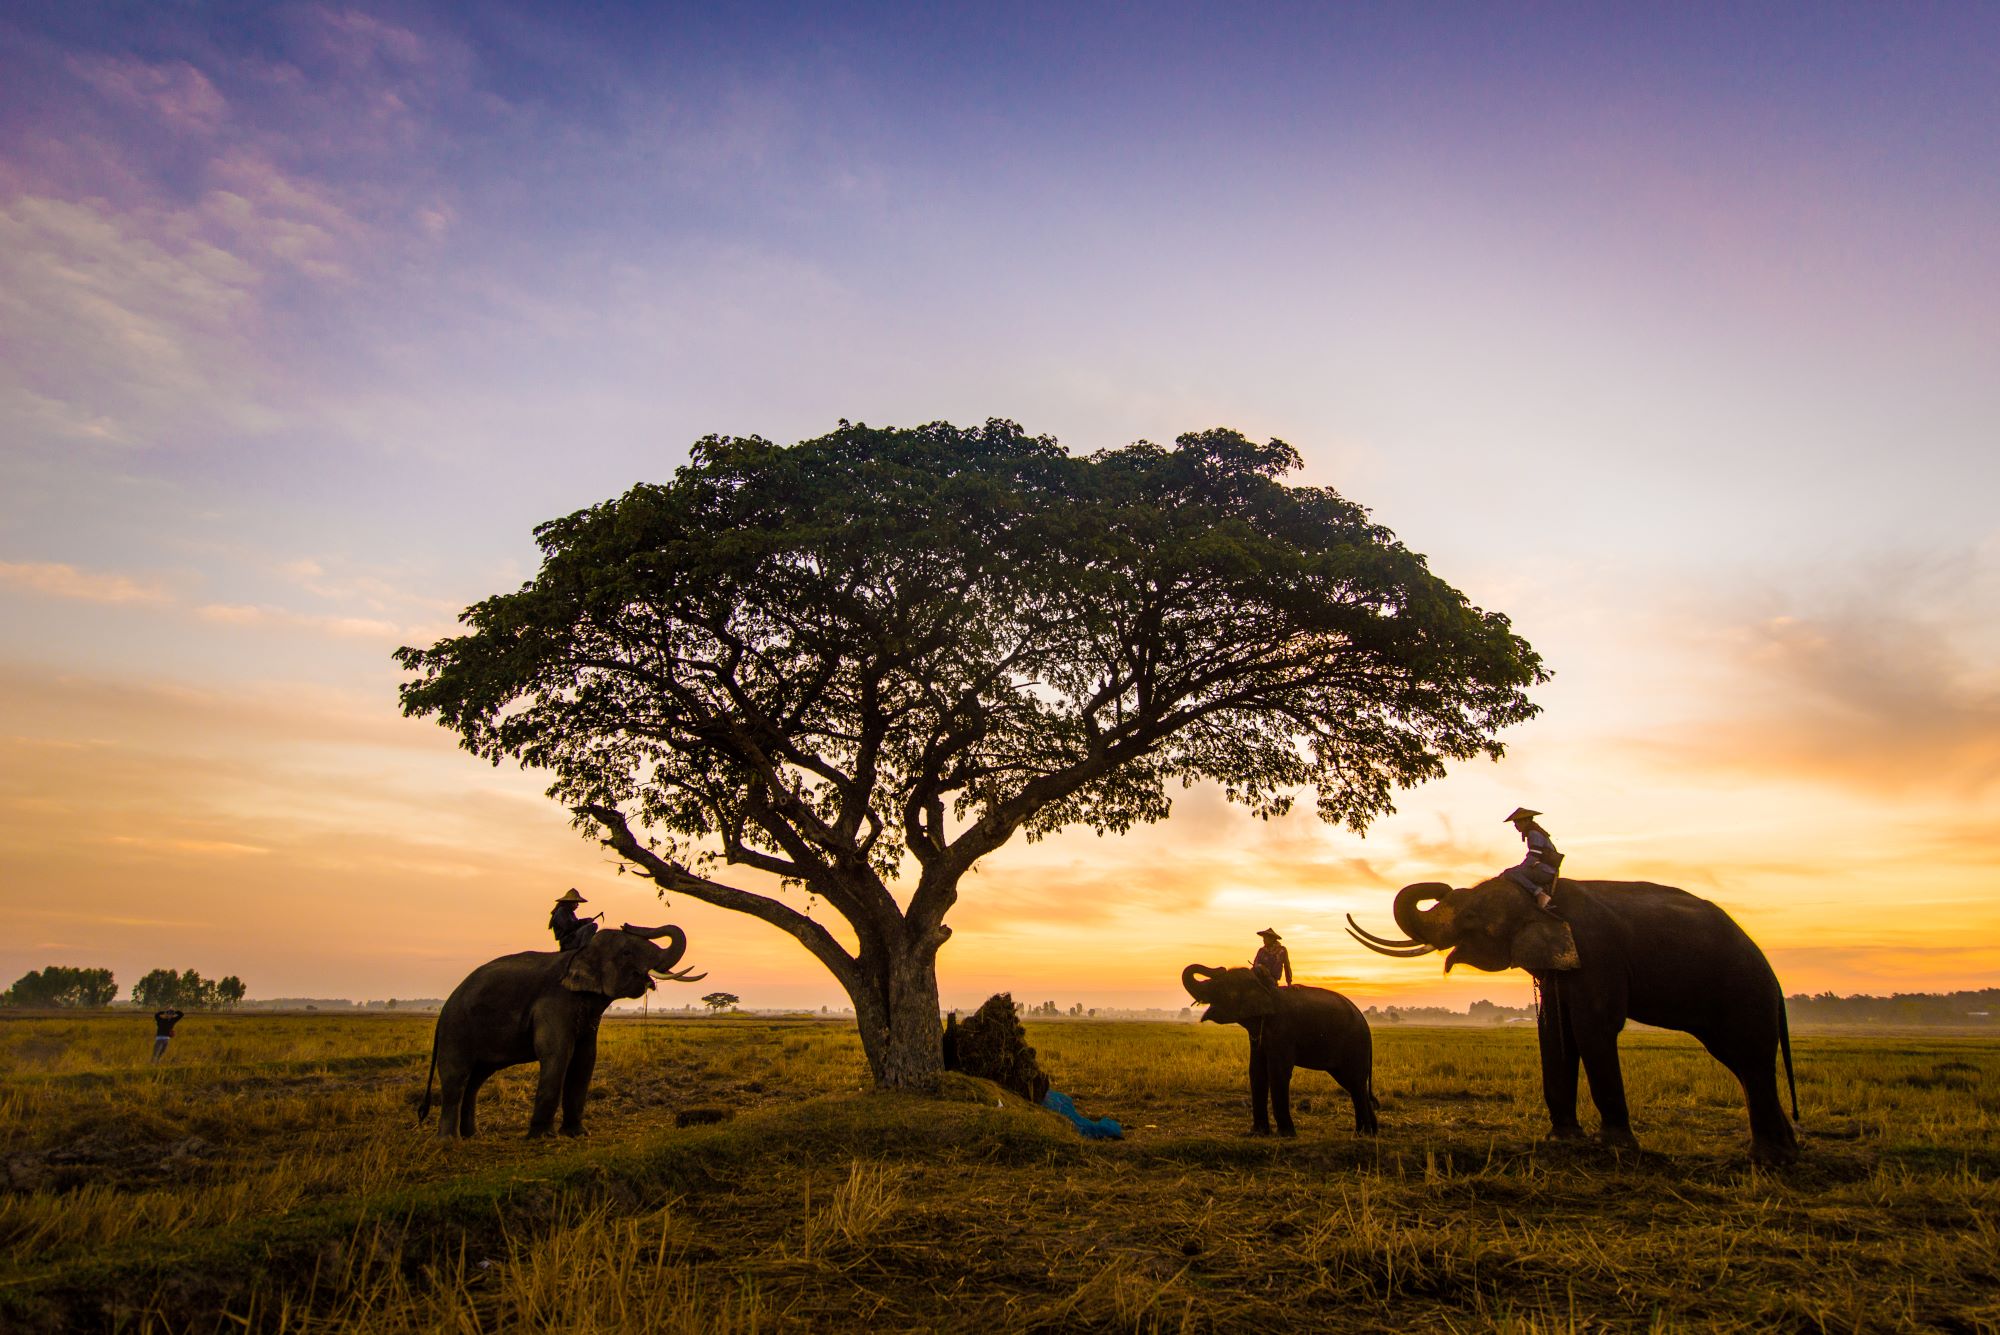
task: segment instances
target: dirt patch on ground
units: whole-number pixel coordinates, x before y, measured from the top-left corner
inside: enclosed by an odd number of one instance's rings
[[[207,1172],[217,1150],[203,1137],[191,1135],[167,1141],[100,1135],[86,1135],[61,1146],[13,1153],[0,1160],[0,1187],[10,1192],[65,1191],[95,1183],[131,1187],[184,1183],[196,1180]]]

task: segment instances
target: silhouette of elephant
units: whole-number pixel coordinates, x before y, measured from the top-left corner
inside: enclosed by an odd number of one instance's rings
[[[566,952],[524,952],[497,958],[475,969],[452,993],[438,1013],[429,1075],[417,1118],[421,1124],[429,1114],[433,1077],[440,1084],[440,1138],[471,1137],[475,1131],[474,1105],[479,1088],[495,1072],[520,1063],[540,1062],[540,1076],[527,1135],[534,1138],[550,1133],[560,1101],[563,1135],[583,1135],[583,1110],[595,1061],[600,1017],[613,999],[638,997],[655,988],[654,974],[679,982],[695,982],[707,975],[670,972],[686,952],[686,938],[679,927],[640,928],[629,925],[597,932],[582,948]]]
[[[1604,1144],[1635,1150],[1617,1046],[1618,1035],[1628,1020],[1691,1034],[1738,1079],[1746,1095],[1755,1161],[1783,1166],[1797,1160],[1798,1137],[1778,1098],[1774,1062],[1781,1048],[1795,1116],[1797,1101],[1785,1007],[1777,979],[1763,952],[1721,908],[1684,890],[1650,883],[1558,879],[1554,888],[1555,917],[1540,910],[1518,884],[1502,875],[1465,889],[1426,881],[1399,890],[1391,911],[1406,940],[1371,935],[1348,917],[1350,935],[1376,953],[1409,958],[1444,949],[1446,972],[1460,962],[1488,972],[1521,967],[1535,977],[1543,997],[1538,1020],[1543,1089],[1555,1139],[1582,1138],[1576,1110],[1579,1059],[1588,1078]]]
[[[1372,1087],[1372,1036],[1365,1019],[1348,998],[1330,990],[1307,986],[1281,987],[1252,969],[1239,967],[1219,970],[1193,963],[1183,970],[1183,985],[1193,999],[1208,1006],[1201,1021],[1242,1025],[1250,1035],[1249,1076],[1253,1109],[1252,1134],[1270,1134],[1273,1117],[1280,1136],[1295,1136],[1289,1091],[1295,1067],[1326,1071],[1353,1101],[1356,1134],[1373,1135],[1377,1130],[1377,1104]]]

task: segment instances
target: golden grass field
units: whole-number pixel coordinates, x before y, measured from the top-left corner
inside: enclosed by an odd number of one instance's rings
[[[1347,1101],[1324,1074],[1299,1073],[1297,1140],[1249,1139],[1243,1031],[1213,1026],[1069,1021],[1029,1024],[1044,1065],[1086,1114],[1118,1116],[1129,1139],[1086,1143],[1055,1118],[956,1077],[945,1100],[873,1094],[848,1024],[742,1018],[607,1020],[586,1140],[525,1141],[531,1067],[497,1076],[481,1100],[481,1139],[443,1146],[413,1120],[431,1039],[428,1015],[191,1015],[165,1066],[149,1068],[151,1023],[137,1014],[0,1019],[0,1329],[381,1331],[1232,1330],[2000,1330],[2000,1039],[1925,1033],[1796,1036],[1805,1159],[1782,1174],[1752,1169],[1738,1087],[1687,1038],[1636,1030],[1622,1042],[1635,1125],[1647,1153],[1621,1158],[1594,1146],[1547,1145],[1531,1031],[1378,1027],[1382,1136],[1357,1142]],[[734,1120],[677,1130],[677,1110],[727,1107]]]

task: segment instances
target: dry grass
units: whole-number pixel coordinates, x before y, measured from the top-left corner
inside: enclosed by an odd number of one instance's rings
[[[1125,1121],[1125,1143],[1084,1143],[1052,1118],[959,1086],[947,1101],[868,1095],[856,1040],[843,1024],[735,1019],[607,1024],[587,1142],[526,1142],[527,1067],[488,1086],[479,1141],[441,1147],[412,1123],[430,1037],[424,1017],[251,1017],[190,1021],[168,1068],[147,1069],[148,1025],[131,1017],[0,1021],[0,1154],[14,1187],[0,1196],[0,1327],[334,1331],[1267,1330],[2000,1330],[2000,1042],[1990,1038],[1799,1036],[1805,1161],[1780,1175],[1751,1168],[1737,1087],[1687,1039],[1642,1030],[1625,1037],[1625,1065],[1643,1156],[1537,1141],[1544,1126],[1531,1032],[1384,1028],[1376,1035],[1383,1135],[1357,1142],[1346,1098],[1323,1075],[1300,1074],[1297,1141],[1249,1140],[1240,1030],[1073,1021],[1030,1026],[1045,1063],[1086,1112]],[[674,1112],[699,1106],[734,1109],[727,1124],[675,1129]]]

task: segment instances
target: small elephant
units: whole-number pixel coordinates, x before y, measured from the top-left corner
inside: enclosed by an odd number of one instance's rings
[[[1780,1165],[1796,1161],[1799,1142],[1778,1098],[1774,1067],[1781,1048],[1788,1082],[1793,1076],[1785,1003],[1776,976],[1761,950],[1721,907],[1682,890],[1653,883],[1557,880],[1552,897],[1557,916],[1541,911],[1522,887],[1504,875],[1464,889],[1433,881],[1405,886],[1394,898],[1393,917],[1408,939],[1398,941],[1369,934],[1349,917],[1350,934],[1377,953],[1408,957],[1446,950],[1446,970],[1461,962],[1489,972],[1522,967],[1534,976],[1542,992],[1539,1033],[1543,1089],[1555,1139],[1582,1137],[1576,1111],[1580,1060],[1600,1117],[1602,1141],[1616,1148],[1635,1148],[1616,1041],[1628,1019],[1691,1034],[1740,1081],[1747,1101],[1755,1161]],[[1792,1116],[1797,1117],[1796,1085],[1792,1086]]]
[[[582,1114],[594,1065],[600,1017],[614,998],[637,998],[655,987],[654,973],[678,982],[695,982],[707,975],[670,972],[686,951],[686,938],[678,927],[641,928],[628,925],[598,932],[582,948],[565,952],[524,952],[495,959],[473,971],[452,993],[439,1012],[419,1124],[429,1115],[433,1077],[440,1083],[440,1138],[471,1137],[475,1132],[474,1106],[479,1088],[498,1069],[533,1061],[541,1065],[528,1136],[549,1135],[560,1101],[564,1136],[583,1135]]]
[[[1365,1019],[1351,1001],[1335,991],[1309,986],[1281,987],[1252,969],[1239,967],[1219,970],[1196,964],[1183,969],[1183,986],[1196,1001],[1208,1005],[1202,1021],[1243,1025],[1251,1037],[1249,1075],[1253,1107],[1252,1134],[1270,1134],[1267,1099],[1280,1136],[1295,1136],[1290,1099],[1291,1076],[1296,1066],[1325,1071],[1335,1079],[1353,1103],[1356,1134],[1373,1135],[1378,1130],[1377,1103],[1372,1087],[1372,1035]]]

